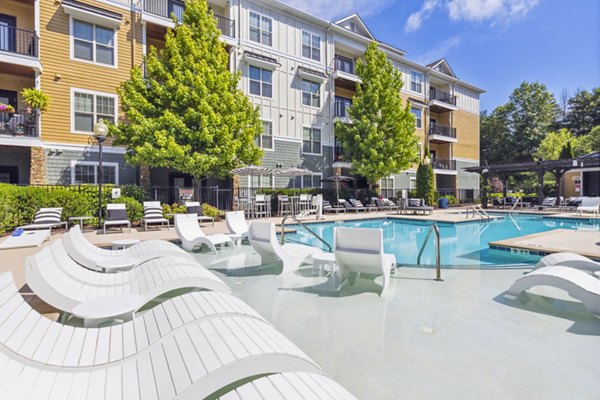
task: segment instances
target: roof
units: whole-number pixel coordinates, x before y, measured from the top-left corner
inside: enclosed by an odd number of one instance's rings
[[[457,78],[455,74],[451,68],[448,62],[443,58],[426,65],[429,68],[450,76],[454,78]]]
[[[362,31],[362,35],[367,37],[373,40],[375,40],[374,36],[370,31],[364,22],[357,13],[352,14],[334,22],[336,25],[343,26],[343,23],[350,20],[358,24]],[[361,34],[361,32],[356,32],[355,30],[355,33],[357,33]]]

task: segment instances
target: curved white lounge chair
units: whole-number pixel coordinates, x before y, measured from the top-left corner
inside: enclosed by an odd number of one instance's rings
[[[520,293],[534,286],[549,286],[558,288],[567,291],[570,296],[581,301],[591,313],[600,318],[600,279],[585,272],[580,270],[564,266],[550,266],[537,269],[516,280],[510,288],[506,291],[505,296],[512,299],[516,298]]]
[[[27,283],[36,294],[47,303],[71,314],[78,305],[97,299],[118,294],[136,294],[142,296],[145,303],[173,290],[187,288],[197,288],[230,293],[230,288],[214,274],[187,257],[175,259],[153,259],[132,270],[110,274],[95,272],[81,267],[68,256],[61,241],[57,240],[34,255],[26,257],[25,274]]]
[[[234,245],[232,238],[224,234],[219,234],[207,235],[203,232],[198,223],[196,214],[178,214],[174,216],[176,232],[179,238],[182,242],[182,246],[184,250],[191,251],[204,245],[206,245],[212,252],[216,253],[217,251],[216,246],[227,245],[233,247]]]
[[[600,215],[600,197],[583,197],[581,204],[577,209],[577,214],[581,215],[585,212],[590,212],[596,215]]]
[[[383,275],[383,287],[380,295],[383,296],[389,284],[391,270],[396,268],[396,257],[392,254],[385,254],[383,248],[383,233],[382,229],[359,228],[348,228],[336,227],[334,230],[334,252],[337,265],[343,273],[342,279],[346,273],[351,271],[359,273],[365,273],[377,275]]]
[[[98,270],[97,265],[112,260],[118,262],[125,258],[135,261],[134,267],[153,259],[171,257],[186,257],[192,260],[192,256],[178,246],[173,243],[159,240],[151,240],[143,241],[126,249],[120,250],[112,250],[100,248],[96,246],[87,240],[81,231],[80,227],[76,225],[69,230],[63,237],[64,246],[68,254],[72,258],[78,263],[89,269]]]
[[[283,272],[290,272],[295,271],[314,254],[323,252],[319,249],[314,247],[304,245],[287,243],[282,245],[278,242],[275,230],[275,225],[268,222],[264,222],[252,221],[249,226],[248,237],[251,245],[257,251],[261,257],[263,264],[281,261],[283,264]]]
[[[339,384],[327,376],[320,374],[301,372],[286,372],[288,373],[275,374],[252,381],[243,385],[235,390],[220,397],[220,400],[244,400],[267,399],[308,399],[331,400],[357,400],[354,396]]]
[[[546,255],[535,265],[534,270],[544,267],[559,265],[591,272],[600,271],[600,263],[575,253],[565,252],[557,253]]]
[[[295,371],[318,373],[320,368],[291,342],[241,302],[231,296],[213,293],[190,293],[167,301],[129,322],[104,328],[81,328],[63,325],[41,315],[31,308],[17,291],[10,274],[1,274],[0,279],[0,363],[2,370],[0,377],[0,397],[8,399],[202,399],[236,382],[256,376]]]
[[[249,227],[245,217],[245,211],[231,211],[225,213],[225,218],[228,229],[233,234],[241,236],[242,240],[248,238],[248,233]]]

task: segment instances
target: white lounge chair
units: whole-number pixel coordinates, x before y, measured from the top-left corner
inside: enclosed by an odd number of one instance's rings
[[[292,343],[254,312],[234,297],[216,293],[191,293],[168,300],[129,322],[109,327],[97,328],[82,328],[63,325],[47,318],[32,309],[18,292],[10,274],[1,274],[0,279],[0,363],[2,370],[0,377],[0,397],[7,399],[203,399],[220,390],[242,380],[247,381],[253,377],[295,371],[319,373],[320,368]]]
[[[251,245],[261,257],[263,264],[281,261],[283,265],[283,272],[290,272],[295,271],[314,254],[323,252],[319,248],[304,245],[287,243],[282,246],[277,239],[274,223],[254,221],[249,225],[248,237]]]
[[[220,234],[206,235],[199,226],[196,214],[179,214],[174,216],[174,221],[177,235],[182,242],[182,246],[184,250],[191,251],[204,245],[206,245],[212,252],[217,253],[216,245],[217,246],[227,245],[233,247],[234,245],[232,238],[224,234]]]
[[[245,217],[245,211],[231,211],[225,213],[226,224],[229,230],[232,234],[240,236],[242,240],[247,239],[248,235],[248,231],[249,227]]]
[[[48,229],[51,233],[52,228],[62,227],[66,230],[68,226],[68,222],[61,221],[62,208],[58,207],[53,208],[41,208],[37,211],[31,224],[18,227],[17,229],[30,230]]]
[[[257,379],[247,383],[234,390],[220,397],[219,400],[247,400],[270,399],[285,399],[352,400],[357,400],[354,396],[339,384],[325,375],[305,372],[286,372],[288,373],[275,374]]]
[[[342,280],[348,272],[366,273],[377,275],[383,275],[383,284],[381,296],[383,296],[389,284],[391,271],[396,269],[396,259],[394,255],[384,253],[383,246],[383,233],[382,229],[359,228],[348,228],[336,227],[334,230],[334,252],[337,265],[342,273]]]
[[[569,267],[559,265],[539,268],[516,280],[510,288],[505,292],[505,297],[514,299],[522,292],[534,286],[549,286],[558,288],[567,291],[570,296],[581,301],[591,313],[600,318],[600,279],[581,270]]]
[[[63,236],[63,243],[66,250],[70,257],[80,264],[89,269],[98,270],[97,264],[106,263],[113,259],[116,262],[122,262],[124,258],[131,260],[133,268],[150,260],[158,258],[177,257],[185,257],[193,259],[191,255],[173,243],[167,241],[157,240],[151,240],[143,241],[126,249],[120,250],[110,250],[97,247],[86,239],[78,225],[70,229],[68,233]]]
[[[117,203],[115,204],[107,204],[106,208],[107,212],[107,217],[103,225],[103,233],[106,234],[106,227],[119,226],[123,229],[126,225],[131,233],[131,221],[129,221],[127,217],[126,206],[124,203]]]
[[[26,258],[25,267],[25,276],[27,284],[45,302],[68,313],[73,313],[75,308],[83,303],[118,294],[130,294],[142,296],[145,301],[138,305],[134,305],[130,311],[135,311],[151,300],[176,289],[194,288],[225,292],[230,292],[230,288],[214,274],[187,257],[151,260],[132,270],[109,274],[99,273],[83,268],[70,258],[64,249],[62,241],[57,240],[36,254]]]
[[[583,197],[581,205],[577,209],[577,214],[581,215],[585,212],[590,212],[596,215],[600,215],[600,197]]]
[[[163,216],[163,211],[161,205],[159,201],[151,201],[143,203],[144,209],[144,216],[141,222],[144,226],[144,229],[146,232],[149,224],[153,225],[158,224],[163,225],[167,225],[168,230],[170,226],[170,223],[168,219]]]
[[[212,222],[212,226],[214,227],[214,219],[213,217],[205,216],[203,215],[203,211],[202,207],[199,202],[195,202],[187,201],[185,203],[186,209],[188,214],[196,214],[197,216],[197,221],[199,222],[208,221]]]
[[[600,262],[594,261],[584,256],[575,253],[565,252],[561,252],[548,255],[544,257],[535,265],[534,269],[537,269],[549,266],[554,266],[559,265],[579,269],[584,271],[593,272],[600,271]]]

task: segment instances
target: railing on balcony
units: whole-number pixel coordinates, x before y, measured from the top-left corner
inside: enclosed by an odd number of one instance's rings
[[[457,161],[453,160],[435,158],[431,160],[431,164],[434,169],[443,170],[456,170],[456,162]]]
[[[14,113],[9,113],[5,111],[0,111],[0,134],[6,135],[38,137],[37,121],[38,119],[36,110],[30,112],[20,112],[16,109]]]
[[[456,106],[456,96],[433,87],[430,88],[429,96],[429,100],[435,100],[439,101]]]
[[[218,15],[215,14],[215,18],[217,23],[217,28],[223,33],[221,34],[228,37],[235,38],[236,37],[235,28],[235,21],[232,20],[222,16]]]
[[[0,51],[8,52],[23,55],[34,57],[38,57],[38,38],[35,31],[26,30],[4,25],[0,25]]]
[[[354,75],[355,74],[354,67],[354,60],[339,55],[335,55],[334,60],[334,70],[339,71]]]
[[[437,135],[455,139],[456,137],[456,128],[444,125],[436,124],[432,124],[429,128],[429,135]]]
[[[334,109],[334,116],[340,118],[345,119],[349,118],[348,110],[349,108],[352,104],[352,100],[345,98],[337,97],[335,98]]]

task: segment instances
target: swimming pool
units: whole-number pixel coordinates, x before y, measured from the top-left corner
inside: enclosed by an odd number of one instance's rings
[[[476,267],[513,264],[533,264],[541,257],[513,253],[489,249],[488,243],[500,240],[557,229],[579,229],[582,223],[575,220],[564,220],[532,215],[503,215],[501,218],[489,221],[476,221],[465,223],[439,223],[441,252],[441,264],[446,266],[463,267]],[[384,251],[395,254],[399,265],[414,265],[420,248],[427,234],[429,227],[433,222],[401,219],[384,218],[309,224],[310,229],[333,245],[333,226],[340,226],[384,229]],[[286,240],[312,245],[318,247],[322,246],[315,238],[299,226],[295,226],[297,233],[286,235]],[[422,256],[421,265],[435,265],[434,240],[430,240]],[[586,222],[586,228],[598,229],[598,225],[594,225]]]

